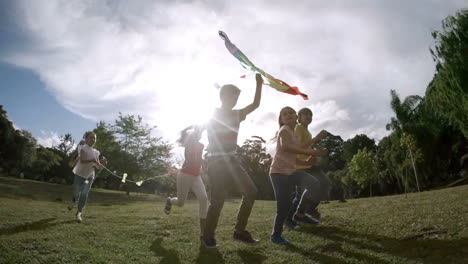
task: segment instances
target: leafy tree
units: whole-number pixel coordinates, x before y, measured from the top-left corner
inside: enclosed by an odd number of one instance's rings
[[[355,154],[351,160],[348,165],[348,173],[354,181],[358,183],[362,187],[369,186],[370,197],[372,194],[372,184],[376,183],[380,177],[380,172],[379,174],[377,159],[374,152],[366,150],[367,148],[362,149],[364,150],[359,150],[357,154]]]
[[[420,191],[418,176],[416,168],[416,163],[420,161],[422,159],[422,155],[418,147],[417,147],[415,139],[409,134],[405,133],[403,133],[401,140],[401,144],[405,149],[406,147],[408,154],[409,152],[409,159],[413,168],[414,173],[417,187],[417,190]]]
[[[14,127],[12,122],[7,118],[7,113],[0,104],[0,138],[3,140],[0,140],[0,168],[5,169],[8,174],[17,174],[23,169],[31,164],[35,156],[35,149],[37,142],[34,137],[32,137],[31,133],[25,130],[16,130]]]
[[[32,170],[35,174],[34,180],[38,180],[47,181],[51,176],[49,172],[55,167],[59,166],[62,159],[62,157],[55,152],[53,148],[47,148],[40,146],[37,149],[37,154],[35,159],[32,165]]]
[[[60,143],[52,148],[56,149],[63,154],[63,157],[68,157],[72,152],[75,147],[75,142],[71,135],[71,134],[68,133],[59,137]]]
[[[329,154],[327,158],[320,158],[319,165],[325,172],[339,170],[343,169],[346,163],[343,157],[343,147],[344,141],[340,136],[336,136],[328,132],[327,136],[318,142],[313,146],[316,148],[324,148],[328,150]]]
[[[122,168],[121,172],[125,171],[129,175],[128,180],[140,181],[156,175],[165,174],[172,167],[170,162],[172,146],[166,142],[160,137],[153,137],[152,132],[157,126],[151,127],[144,123],[142,117],[131,115],[124,115],[119,112],[119,116],[114,125],[110,127],[113,135],[120,148],[120,151],[113,161],[109,158],[109,161],[113,164],[119,163]],[[103,134],[108,138],[108,143],[114,140],[105,129],[105,125],[103,124],[97,128],[101,129]],[[170,189],[165,187],[163,179],[157,179],[160,183],[161,188]]]
[[[431,108],[437,115],[443,117],[450,124],[461,130],[465,137],[468,138],[468,58],[468,9],[464,9],[457,12],[455,16],[450,16],[442,21],[442,30],[438,31],[433,31],[432,35],[435,41],[435,48],[429,49],[436,64],[436,72],[434,78],[426,90],[427,106]]]
[[[367,135],[361,134],[360,135],[356,135],[355,137],[344,142],[343,147],[343,157],[346,162],[350,162],[355,154],[357,154],[359,150],[364,150],[362,149],[366,148],[371,151],[375,151],[376,146],[374,140],[369,138]]]
[[[264,199],[269,200],[274,199],[274,195],[273,190],[271,183],[269,179],[269,171],[272,160],[271,155],[267,153],[265,145],[266,141],[261,137],[253,135],[251,139],[246,139],[241,147],[238,148],[237,152],[241,161],[242,166],[248,171],[253,180],[257,187],[258,191],[257,199]]]

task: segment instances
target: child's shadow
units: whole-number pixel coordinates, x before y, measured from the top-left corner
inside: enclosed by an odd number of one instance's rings
[[[339,258],[334,257],[323,254],[317,253],[315,251],[307,250],[301,248],[293,244],[290,244],[285,247],[287,251],[292,251],[300,254],[312,260],[317,261],[319,262],[317,263],[325,263],[342,264],[347,263],[347,262]]]
[[[329,226],[319,226],[304,229],[303,231],[323,238],[334,242],[319,248],[319,252],[329,251],[333,251],[345,256],[367,261],[367,263],[390,263],[388,261],[372,254],[367,254],[353,251],[340,246],[344,243],[355,246],[356,248],[363,249],[377,253],[391,255],[407,261],[421,261],[423,258],[425,263],[467,263],[468,257],[468,238],[463,238],[447,240],[426,238],[422,239],[415,237],[400,239],[379,235],[360,233]]]
[[[203,244],[201,244],[199,250],[199,254],[197,258],[195,263],[200,264],[204,264],[221,263],[219,264],[225,263],[221,253],[216,248],[212,249],[208,249],[203,246]]]
[[[44,219],[34,222],[21,224],[16,226],[11,227],[3,228],[0,229],[0,236],[13,234],[30,231],[44,230],[51,227],[62,224],[68,224],[76,222],[75,220],[71,220],[59,222],[51,222],[57,219],[55,218],[46,218],[48,219]]]
[[[240,250],[237,252],[240,257],[244,263],[251,264],[260,264],[264,262],[264,261],[268,259],[265,255],[257,253],[258,252],[253,252],[246,250]]]
[[[151,244],[150,248],[157,256],[161,256],[162,258],[160,262],[160,264],[164,263],[171,264],[179,264],[180,262],[179,257],[176,250],[170,249],[168,250],[164,248],[161,244],[163,240],[163,238],[158,238]]]

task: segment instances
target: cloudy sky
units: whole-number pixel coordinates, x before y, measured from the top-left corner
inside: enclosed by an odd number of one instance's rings
[[[113,122],[120,112],[141,115],[147,123],[158,126],[156,133],[172,143],[180,130],[190,124],[208,119],[213,108],[219,106],[216,84],[233,83],[242,89],[238,108],[252,102],[256,78],[239,79],[246,72],[228,52],[217,33],[220,29],[226,32],[232,41],[258,66],[274,76],[296,86],[310,98],[307,102],[300,97],[282,94],[264,85],[261,105],[241,126],[240,141],[253,135],[271,138],[277,128],[277,114],[282,107],[289,106],[296,108],[309,107],[314,111],[314,121],[310,128],[313,134],[323,128],[346,139],[362,133],[378,140],[387,134],[385,127],[393,114],[389,106],[390,89],[395,89],[402,97],[413,94],[424,95],[425,89],[434,72],[434,65],[428,49],[433,43],[430,32],[440,28],[442,19],[467,6],[465,0],[438,0],[388,1],[384,0],[326,1],[308,0],[286,1],[271,0],[257,1],[162,1],[145,0],[127,1],[12,0],[0,2],[0,101],[17,127],[29,130],[45,144],[50,144],[55,136],[70,132],[76,138],[80,138],[84,131],[92,129],[99,120]]]

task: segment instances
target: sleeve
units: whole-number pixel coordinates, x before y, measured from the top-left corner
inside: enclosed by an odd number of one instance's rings
[[[278,132],[278,141],[281,141],[283,143],[287,143],[287,144],[292,142],[292,136],[290,132],[286,129],[285,130],[285,126],[282,126]]]
[[[100,153],[98,150],[94,149],[94,151],[96,159],[100,160],[99,159]]]

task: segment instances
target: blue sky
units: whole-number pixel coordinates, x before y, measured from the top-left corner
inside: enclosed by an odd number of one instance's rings
[[[87,130],[93,129],[99,120],[113,123],[119,112],[141,115],[148,124],[159,126],[155,133],[172,143],[181,129],[188,125],[208,119],[213,108],[219,105],[215,84],[233,83],[243,90],[237,106],[242,107],[251,102],[255,84],[254,78],[244,80],[237,77],[247,73],[227,51],[217,33],[220,29],[226,32],[232,41],[258,66],[274,76],[296,86],[311,98],[307,102],[298,97],[282,94],[264,86],[261,107],[251,114],[241,126],[240,141],[253,135],[271,138],[277,129],[276,121],[279,110],[287,105],[297,109],[308,106],[314,113],[314,120],[310,128],[314,134],[323,128],[346,139],[362,133],[378,140],[387,134],[385,127],[392,115],[390,107],[390,89],[395,89],[402,97],[414,94],[424,95],[425,89],[434,74],[434,65],[428,49],[433,43],[430,32],[440,28],[441,20],[467,5],[465,0],[453,0],[377,1],[373,0],[345,1],[273,1],[149,1],[66,1],[60,0],[38,1],[0,1],[0,104],[4,105],[9,117],[17,127],[31,131],[44,144],[51,144],[60,134],[71,133],[76,140]]]
[[[81,138],[83,130],[91,129],[95,126],[95,122],[83,118],[67,110],[55,99],[51,93],[47,91],[44,85],[32,71],[15,67],[4,63],[0,63],[0,78],[2,81],[2,87],[0,90],[0,104],[2,104],[7,112],[8,118],[13,121],[16,127],[30,131],[34,136],[38,138],[40,143],[45,144],[49,144],[55,141],[56,137],[70,132],[75,139]]]

